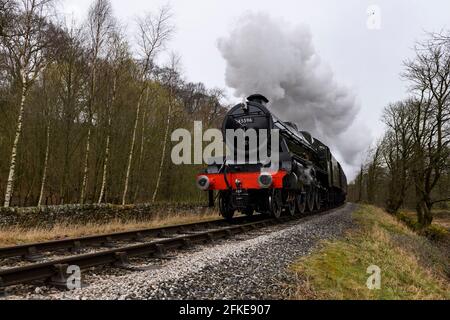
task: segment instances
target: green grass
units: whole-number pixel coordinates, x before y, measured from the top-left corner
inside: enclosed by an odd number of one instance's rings
[[[400,222],[380,209],[370,206],[361,206],[353,215],[358,226],[348,232],[344,239],[324,242],[319,250],[307,257],[299,260],[290,268],[297,276],[299,281],[288,290],[290,299],[338,299],[389,300],[400,299],[404,300],[417,299],[450,299],[450,290],[448,278],[448,258],[443,251],[425,238],[413,232]],[[369,276],[366,272],[370,265],[375,265],[381,268],[382,274],[381,290],[368,290],[366,283]]]

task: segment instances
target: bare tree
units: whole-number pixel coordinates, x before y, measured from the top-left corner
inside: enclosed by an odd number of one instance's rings
[[[117,31],[112,34],[111,40],[109,60],[112,66],[112,91],[107,108],[107,134],[105,146],[105,154],[103,164],[102,180],[100,193],[98,201],[99,205],[102,202],[105,194],[110,154],[111,134],[112,114],[117,95],[117,86],[121,76],[121,72],[123,71],[125,61],[128,57],[128,46],[122,39],[122,35]]]
[[[80,203],[83,204],[85,200],[86,191],[88,183],[89,169],[89,158],[92,129],[92,123],[94,116],[94,112],[96,92],[97,70],[98,58],[107,41],[114,26],[114,21],[112,17],[112,9],[109,0],[96,0],[89,10],[88,17],[88,28],[90,39],[90,53],[91,57],[90,66],[90,80],[89,93],[87,107],[87,123],[88,129],[85,148],[85,158],[83,166],[83,174],[80,198]]]
[[[366,180],[367,199],[368,203],[373,204],[375,203],[375,197],[376,191],[381,173],[380,155],[381,153],[381,143],[378,143],[374,148],[369,151],[369,156],[370,158],[367,171],[367,182]]]
[[[11,0],[0,0],[0,36],[4,36],[6,35],[5,30],[10,21],[14,6],[15,3]]]
[[[413,102],[411,99],[406,101],[402,101],[392,104],[385,108],[383,116],[383,121],[387,127],[387,132],[382,142],[381,151],[389,173],[388,194],[386,202],[386,210],[394,215],[403,204],[408,184],[408,172],[411,159],[412,145],[412,136],[410,128],[412,122],[412,118],[410,106]]]
[[[152,202],[155,202],[157,197],[161,181],[162,175],[163,170],[165,162],[166,152],[168,141],[170,125],[171,125],[172,112],[174,103],[175,89],[177,85],[178,75],[177,69],[178,69],[180,58],[174,54],[172,54],[167,76],[164,82],[165,82],[169,89],[169,98],[164,137],[162,143],[162,150],[159,168],[156,184],[152,199]]]
[[[140,49],[140,62],[141,67],[140,76],[142,83],[139,93],[138,100],[136,106],[136,114],[133,128],[132,137],[128,159],[123,192],[122,199],[122,204],[125,205],[127,200],[131,167],[133,160],[135,146],[141,106],[143,99],[148,88],[148,82],[153,70],[154,61],[157,56],[164,47],[172,35],[174,30],[171,24],[171,11],[169,6],[163,6],[156,16],[150,13],[143,19],[139,20],[138,25],[140,31],[138,44]]]
[[[358,195],[357,202],[360,203],[361,203],[363,199],[363,195],[364,177],[364,165],[362,164],[360,168],[360,171],[357,178],[358,190]]]
[[[46,72],[44,72],[42,77],[43,96],[44,94],[43,103],[44,101],[43,112],[43,116],[46,120],[45,129],[46,134],[45,135],[45,150],[43,168],[42,173],[41,184],[37,206],[39,207],[42,206],[47,179],[50,150],[51,125],[52,114],[55,103],[56,102],[49,99],[50,94],[47,91],[49,86],[47,82]]]
[[[148,123],[147,120],[148,110],[144,109],[142,113],[142,119],[141,124],[142,122],[141,131],[141,138],[139,155],[138,160],[138,167],[137,165],[138,172],[140,172],[142,168],[142,164],[143,160],[145,145],[145,134],[146,130],[145,130]],[[136,201],[139,193],[142,180],[142,179],[139,175],[137,181],[135,191],[133,199],[135,203]],[[146,92],[146,96],[145,100],[148,108],[149,102],[149,94],[150,90],[149,88]]]
[[[52,0],[22,0],[17,3],[15,12],[11,14],[9,28],[6,28],[1,36],[1,51],[5,50],[8,61],[11,71],[21,90],[18,117],[16,127],[16,131],[11,153],[9,172],[6,189],[4,206],[9,207],[10,205],[16,171],[16,164],[17,152],[22,132],[23,120],[25,104],[29,89],[44,68],[47,62],[47,57],[44,52],[48,47],[51,41],[45,36],[50,26],[48,19],[49,15],[49,10]]]
[[[415,94],[417,101],[414,105],[414,112],[415,120],[412,128],[414,140],[414,164],[413,173],[416,191],[418,220],[421,225],[425,227],[431,224],[433,220],[431,209],[434,203],[442,199],[432,199],[432,193],[439,181],[449,156],[448,149],[450,142],[449,124],[450,120],[450,41],[445,41],[445,34],[441,37],[434,35],[431,39],[417,45],[416,50],[416,57],[412,60],[405,62],[406,70],[403,76],[412,83],[411,91]]]
[[[86,19],[86,23],[78,25],[74,22],[66,24],[57,24],[52,17],[50,7],[46,7],[44,13],[52,23],[43,26],[44,37],[38,42],[43,61],[35,80],[28,82],[26,86],[25,102],[21,105],[22,86],[20,64],[14,64],[14,58],[7,49],[7,41],[25,38],[24,28],[26,17],[21,0],[0,0],[0,22],[2,26],[0,50],[0,174],[0,194],[6,195],[8,172],[10,165],[11,148],[15,139],[20,105],[22,109],[20,139],[15,150],[15,171],[9,206],[59,205],[80,202],[81,190],[83,186],[83,202],[101,202],[122,203],[126,171],[129,167],[129,183],[126,202],[152,201],[155,193],[155,200],[199,200],[202,194],[191,186],[191,178],[199,168],[195,166],[175,166],[169,161],[170,133],[173,127],[188,127],[194,119],[203,121],[207,127],[217,127],[226,109],[220,103],[221,91],[209,90],[203,83],[187,83],[168,66],[158,67],[158,60],[164,48],[158,41],[169,37],[161,36],[157,42],[151,42],[153,35],[168,29],[155,24],[153,29],[143,22],[140,43],[140,59],[133,59],[124,36],[122,36],[124,55],[118,59],[112,39],[107,32],[97,37],[95,24],[89,22],[98,18]],[[139,122],[134,144],[134,153],[129,154],[136,117]],[[31,48],[11,42],[19,51],[12,51],[22,54]],[[36,34],[36,25],[45,21],[34,19],[32,33]],[[101,45],[95,46],[98,38],[105,39]],[[167,21],[163,18],[154,16],[153,21]],[[86,145],[89,128],[89,153]],[[28,68],[30,78],[36,75]],[[140,104],[137,108],[140,92]],[[2,10],[7,3],[7,10]]]
[[[64,27],[65,37],[59,42],[55,64],[55,68],[56,86],[61,103],[57,111],[60,127],[59,134],[59,138],[62,143],[60,154],[61,172],[59,188],[59,199],[58,204],[64,204],[70,202],[75,203],[79,201],[79,182],[73,183],[71,177],[74,168],[79,168],[79,163],[73,162],[74,158],[82,158],[77,153],[84,140],[85,134],[79,124],[84,117],[79,116],[85,111],[86,91],[86,83],[89,83],[88,73],[88,58],[82,42],[86,39],[82,35],[81,29],[73,25]]]

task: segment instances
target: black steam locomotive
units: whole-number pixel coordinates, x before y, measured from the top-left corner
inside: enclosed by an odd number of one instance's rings
[[[251,162],[247,161],[236,161],[236,154],[232,161],[227,157],[209,166],[206,171],[197,177],[197,186],[204,191],[209,191],[211,204],[214,196],[214,191],[218,192],[219,208],[223,217],[230,220],[237,211],[247,215],[252,215],[255,211],[260,213],[269,214],[277,218],[284,213],[290,215],[301,214],[338,206],[346,202],[347,188],[347,179],[340,164],[335,159],[327,146],[307,132],[299,131],[296,124],[281,121],[270,112],[266,107],[268,99],[261,95],[257,94],[249,97],[246,102],[237,105],[229,111],[224,120],[222,129],[225,138],[228,130],[278,130],[279,138],[278,163]],[[249,141],[241,142],[233,150],[245,149]],[[234,139],[232,143],[239,143]]]

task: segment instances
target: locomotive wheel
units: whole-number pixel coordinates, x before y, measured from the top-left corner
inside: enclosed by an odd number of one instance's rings
[[[302,215],[305,213],[306,209],[306,195],[303,191],[296,196],[296,201],[297,209],[298,213]]]
[[[287,213],[292,216],[295,216],[296,212],[296,197],[295,193],[291,192],[289,192],[287,200],[287,204],[286,209]]]
[[[306,196],[306,203],[307,211],[311,213],[314,212],[315,200],[315,192],[313,188],[310,188],[307,193]]]
[[[315,207],[317,211],[320,211],[321,209],[321,199],[320,194],[321,193],[317,192],[315,194]]]
[[[281,217],[282,212],[283,208],[283,204],[281,190],[275,189],[272,193],[270,197],[270,207],[271,215],[277,219]]]
[[[232,219],[234,215],[235,211],[231,206],[231,198],[229,193],[225,192],[221,192],[219,196],[219,210],[221,215],[227,220],[232,220]]]

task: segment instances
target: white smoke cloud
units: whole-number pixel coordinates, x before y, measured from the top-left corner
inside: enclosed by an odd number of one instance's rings
[[[358,166],[363,151],[370,142],[370,134],[354,121],[360,109],[355,93],[335,82],[333,73],[329,67],[321,61],[315,50],[309,28],[304,25],[293,26],[263,13],[250,13],[241,17],[229,36],[219,39],[218,47],[227,64],[226,71],[226,84],[234,89],[236,97],[243,97],[255,93],[266,95],[271,101],[271,109],[283,120],[297,123],[302,130],[310,131],[313,135],[329,145],[348,166]]]

